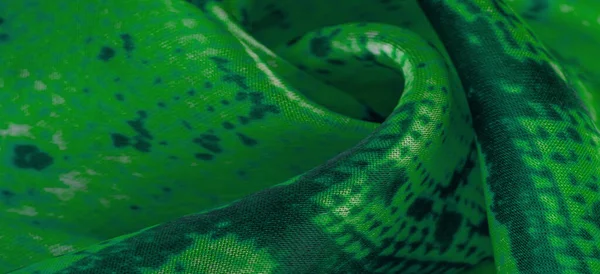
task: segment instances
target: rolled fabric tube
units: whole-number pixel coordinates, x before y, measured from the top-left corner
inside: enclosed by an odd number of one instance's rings
[[[600,273],[600,177],[595,92],[600,90],[600,63],[594,61],[600,41],[600,9],[595,1],[470,0],[292,1],[176,0],[80,1],[0,0],[0,111],[5,119],[0,125],[0,179],[0,273],[552,273]]]

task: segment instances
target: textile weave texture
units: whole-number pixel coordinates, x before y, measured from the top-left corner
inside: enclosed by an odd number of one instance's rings
[[[0,273],[411,273],[508,274],[533,273],[600,274],[600,137],[597,120],[600,103],[600,3],[596,0],[251,0],[0,0],[0,263]]]

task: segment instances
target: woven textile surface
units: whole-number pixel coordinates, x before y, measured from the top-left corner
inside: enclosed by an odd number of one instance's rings
[[[0,263],[0,273],[457,273],[461,274],[600,273],[600,135],[597,122],[600,103],[600,3],[596,0],[277,0],[0,0]]]

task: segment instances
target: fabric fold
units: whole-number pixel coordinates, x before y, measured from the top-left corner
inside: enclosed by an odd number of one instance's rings
[[[314,1],[144,0],[68,1],[0,0],[0,109],[5,119],[0,125],[0,153],[4,160],[0,168],[0,273],[516,273],[600,273],[600,177],[595,93],[600,87],[600,67],[586,59],[599,56],[588,43],[599,45],[600,12],[590,10],[594,2],[467,0]],[[544,23],[571,31],[572,46],[561,40]]]

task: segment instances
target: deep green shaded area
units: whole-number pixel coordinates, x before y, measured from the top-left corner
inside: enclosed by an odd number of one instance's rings
[[[0,170],[0,272],[18,273],[494,273],[598,273],[600,266],[600,137],[596,124],[600,70],[597,48],[600,43],[600,9],[595,1],[403,0],[361,1],[230,0],[72,1],[59,4],[40,0],[0,1],[0,113],[0,153],[5,161]]]

